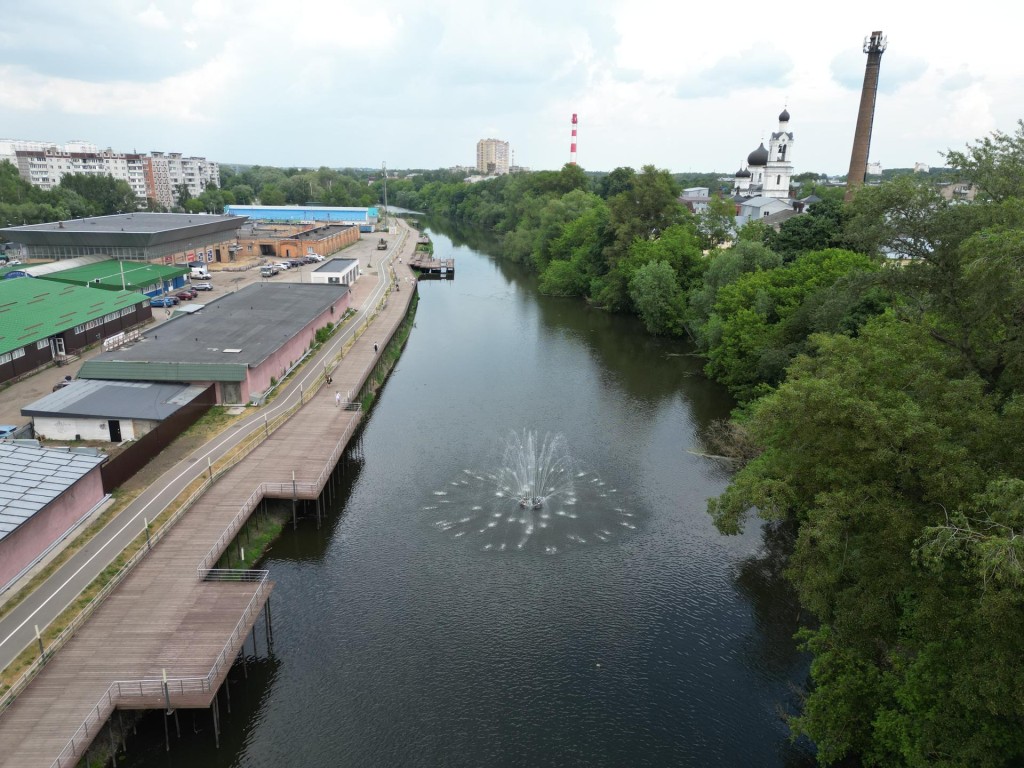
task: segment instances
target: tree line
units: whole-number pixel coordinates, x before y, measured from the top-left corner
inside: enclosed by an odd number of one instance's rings
[[[850,204],[826,198],[775,231],[758,222],[730,232],[731,210],[721,204],[696,217],[681,207],[671,175],[648,165],[638,172],[623,167],[596,179],[569,165],[560,171],[509,176],[470,185],[436,179],[395,185],[395,202],[501,232],[506,256],[532,266],[545,293],[581,297],[612,311],[637,313],[651,333],[690,337],[706,357],[706,373],[727,386],[739,402],[726,435],[740,466],[726,492],[708,504],[719,530],[735,534],[754,517],[795,531],[786,570],[806,617],[799,638],[813,658],[799,713],[790,718],[792,733],[813,739],[820,762],[890,766],[1007,766],[1024,764],[1024,452],[1019,447],[1024,408],[1024,121],[1012,135],[998,132],[945,155],[953,175],[977,184],[980,197],[972,203],[945,200],[927,178],[907,175],[860,190]]]

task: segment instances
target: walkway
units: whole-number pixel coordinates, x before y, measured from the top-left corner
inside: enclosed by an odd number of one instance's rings
[[[322,387],[303,407],[242,461],[219,478],[112,593],[74,637],[47,664],[31,684],[0,717],[0,766],[49,768],[62,753],[61,765],[73,765],[115,708],[162,708],[168,695],[172,707],[208,707],[273,589],[269,581],[205,581],[199,568],[210,568],[263,496],[292,497],[293,484],[299,498],[317,498],[362,415],[336,405],[336,392],[357,394],[377,363],[376,342],[383,349],[405,316],[413,290],[393,292],[371,328],[355,342],[332,373],[333,385]],[[409,278],[408,267],[396,265],[399,279]],[[163,687],[164,672],[171,681]]]

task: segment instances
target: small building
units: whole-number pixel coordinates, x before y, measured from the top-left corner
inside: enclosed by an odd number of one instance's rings
[[[260,397],[309,351],[317,330],[340,322],[348,309],[350,298],[348,286],[304,283],[258,282],[208,303],[199,312],[175,317],[144,335],[141,342],[101,354],[83,364],[78,375],[80,379],[171,382],[208,386],[215,385],[216,403],[244,404]]]
[[[28,277],[0,280],[0,382],[9,381],[53,362],[62,362],[72,355],[111,336],[136,327],[150,320],[152,313],[148,298],[137,292],[83,287]]]
[[[741,227],[750,221],[759,220],[778,212],[792,210],[792,206],[787,201],[772,197],[760,196],[741,201],[739,205],[739,211],[736,221],[737,227]]]
[[[77,380],[21,409],[22,415],[33,418],[34,432],[38,438],[52,440],[97,440],[115,443],[137,440],[203,393],[204,387],[170,383],[91,380]]]
[[[63,450],[25,446],[12,443],[0,443],[0,587],[4,587],[34,563],[55,543],[63,538],[91,513],[104,498],[100,467],[106,457]]]
[[[333,258],[322,264],[311,272],[310,278],[312,283],[331,284],[350,286],[357,280],[359,273],[359,262],[355,259]]]

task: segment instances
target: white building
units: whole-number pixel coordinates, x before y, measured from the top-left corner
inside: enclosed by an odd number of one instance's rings
[[[0,139],[0,162],[9,161],[17,167],[22,178],[45,190],[51,190],[59,185],[64,175],[71,174],[108,175],[128,183],[141,203],[151,198],[168,208],[178,204],[178,190],[182,184],[186,185],[192,197],[200,195],[211,182],[220,186],[219,165],[200,157],[184,157],[179,153],[119,153],[110,149],[100,150],[92,143],[74,140],[62,145],[50,142]]]
[[[752,197],[761,196],[773,198],[788,199],[790,195],[790,182],[793,174],[792,149],[794,143],[794,134],[787,128],[791,116],[785,108],[779,116],[779,129],[771,134],[768,148],[761,142],[758,148],[749,154],[746,162],[735,175],[733,191],[738,197]]]
[[[477,142],[476,169],[481,173],[492,175],[500,175],[509,173],[511,155],[509,142],[496,139],[483,139]]]

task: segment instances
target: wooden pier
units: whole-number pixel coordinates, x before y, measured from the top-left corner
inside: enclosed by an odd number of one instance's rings
[[[345,408],[346,402],[356,402],[387,344],[406,315],[413,291],[392,293],[368,331],[357,340],[332,372],[332,384],[320,387],[291,418],[273,432],[243,460],[222,475],[127,576],[0,717],[0,765],[21,768],[72,766],[78,762],[115,709],[210,708],[214,732],[219,732],[217,694],[231,666],[250,636],[256,645],[256,623],[262,612],[271,637],[268,600],[273,587],[265,572],[211,570],[264,498],[315,500],[317,506],[362,415],[358,409]]]
[[[409,267],[418,272],[420,277],[446,279],[454,279],[455,271],[455,259],[435,259],[430,254],[423,252],[417,252],[409,259]]]

